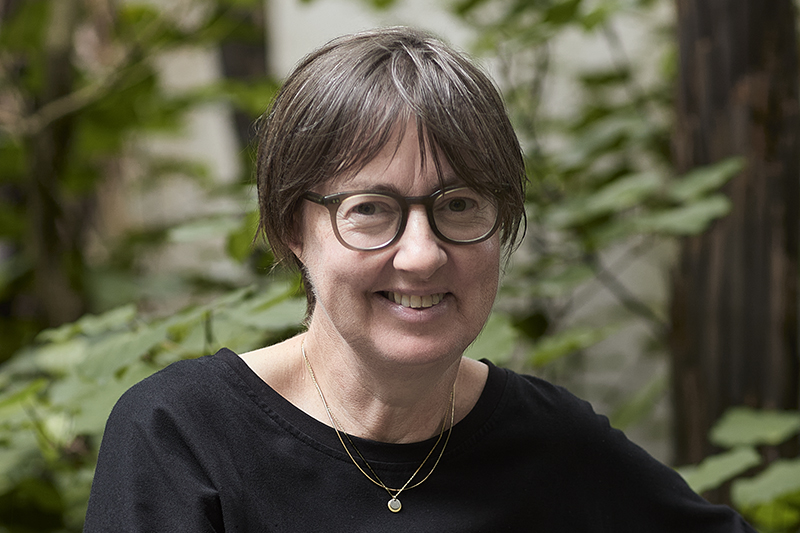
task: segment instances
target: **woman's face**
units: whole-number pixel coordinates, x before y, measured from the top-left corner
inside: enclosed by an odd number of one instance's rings
[[[304,201],[301,214],[300,241],[291,246],[304,265],[317,296],[310,329],[321,329],[335,342],[342,340],[356,352],[372,354],[385,360],[424,364],[447,356],[458,357],[479,333],[489,314],[497,292],[499,277],[500,247],[498,232],[481,243],[457,245],[442,242],[433,234],[423,205],[411,205],[405,232],[398,241],[384,249],[366,252],[347,249],[335,237],[327,208]],[[430,157],[426,158],[428,165],[421,166],[417,131],[413,121],[407,127],[400,146],[391,141],[379,155],[356,174],[334,179],[313,191],[324,195],[353,190],[388,190],[407,197],[428,195],[442,187]],[[440,158],[445,185],[460,184],[444,158]]]

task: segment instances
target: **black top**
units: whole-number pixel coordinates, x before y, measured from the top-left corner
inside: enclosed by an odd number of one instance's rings
[[[492,365],[484,391],[473,410],[455,427],[439,466],[422,485],[401,494],[402,511],[393,514],[387,509],[388,493],[365,478],[346,455],[333,429],[300,411],[268,386],[235,353],[224,349],[213,356],[175,363],[131,388],[116,405],[105,429],[85,525],[84,532],[348,532],[476,532],[531,531],[551,533],[623,532],[640,533],[755,533],[732,509],[711,505],[692,492],[680,477],[609,426],[607,419],[565,390],[533,377],[519,375]],[[389,444],[354,438],[357,446],[388,486],[402,486],[436,441],[407,444]]]

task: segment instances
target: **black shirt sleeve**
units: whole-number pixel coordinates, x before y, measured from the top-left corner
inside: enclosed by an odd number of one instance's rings
[[[591,405],[561,388],[535,378],[525,377],[530,389],[524,396],[535,402],[534,410],[541,414],[539,421],[546,444],[544,448],[559,472],[552,480],[561,501],[568,501],[582,511],[576,513],[592,515],[595,530],[613,532],[621,531],[657,533],[757,533],[740,516],[727,506],[712,505],[694,492],[677,472],[656,460],[640,447],[628,440],[622,432],[611,427],[606,417],[595,413]]]
[[[218,494],[192,448],[192,440],[183,438],[183,414],[163,400],[163,391],[178,388],[190,389],[182,383],[171,383],[174,372],[167,371],[159,373],[138,384],[124,394],[113,410],[108,421],[101,447],[84,527],[84,532],[150,532],[161,531],[202,533],[223,531]]]

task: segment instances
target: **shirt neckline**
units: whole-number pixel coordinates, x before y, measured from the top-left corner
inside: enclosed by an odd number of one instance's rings
[[[307,414],[287,400],[265,382],[233,351],[223,347],[213,357],[226,363],[244,383],[251,397],[273,419],[296,437],[342,460],[350,461],[333,429]],[[445,456],[455,454],[472,439],[477,438],[486,429],[503,396],[509,373],[485,359],[481,359],[490,368],[484,388],[472,410],[453,427]],[[428,452],[438,436],[421,442],[402,444],[380,442],[351,436],[359,450],[374,464],[383,463],[383,467],[394,465],[405,467],[419,462],[419,456]]]

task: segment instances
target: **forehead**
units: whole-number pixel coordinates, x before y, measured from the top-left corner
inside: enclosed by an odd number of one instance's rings
[[[404,130],[396,129],[392,138],[379,152],[374,158],[354,167],[352,171],[336,176],[324,184],[327,193],[357,190],[386,190],[406,195],[424,195],[446,186],[462,183],[440,150],[432,151],[428,142],[421,143],[416,124],[413,120],[407,123]]]

